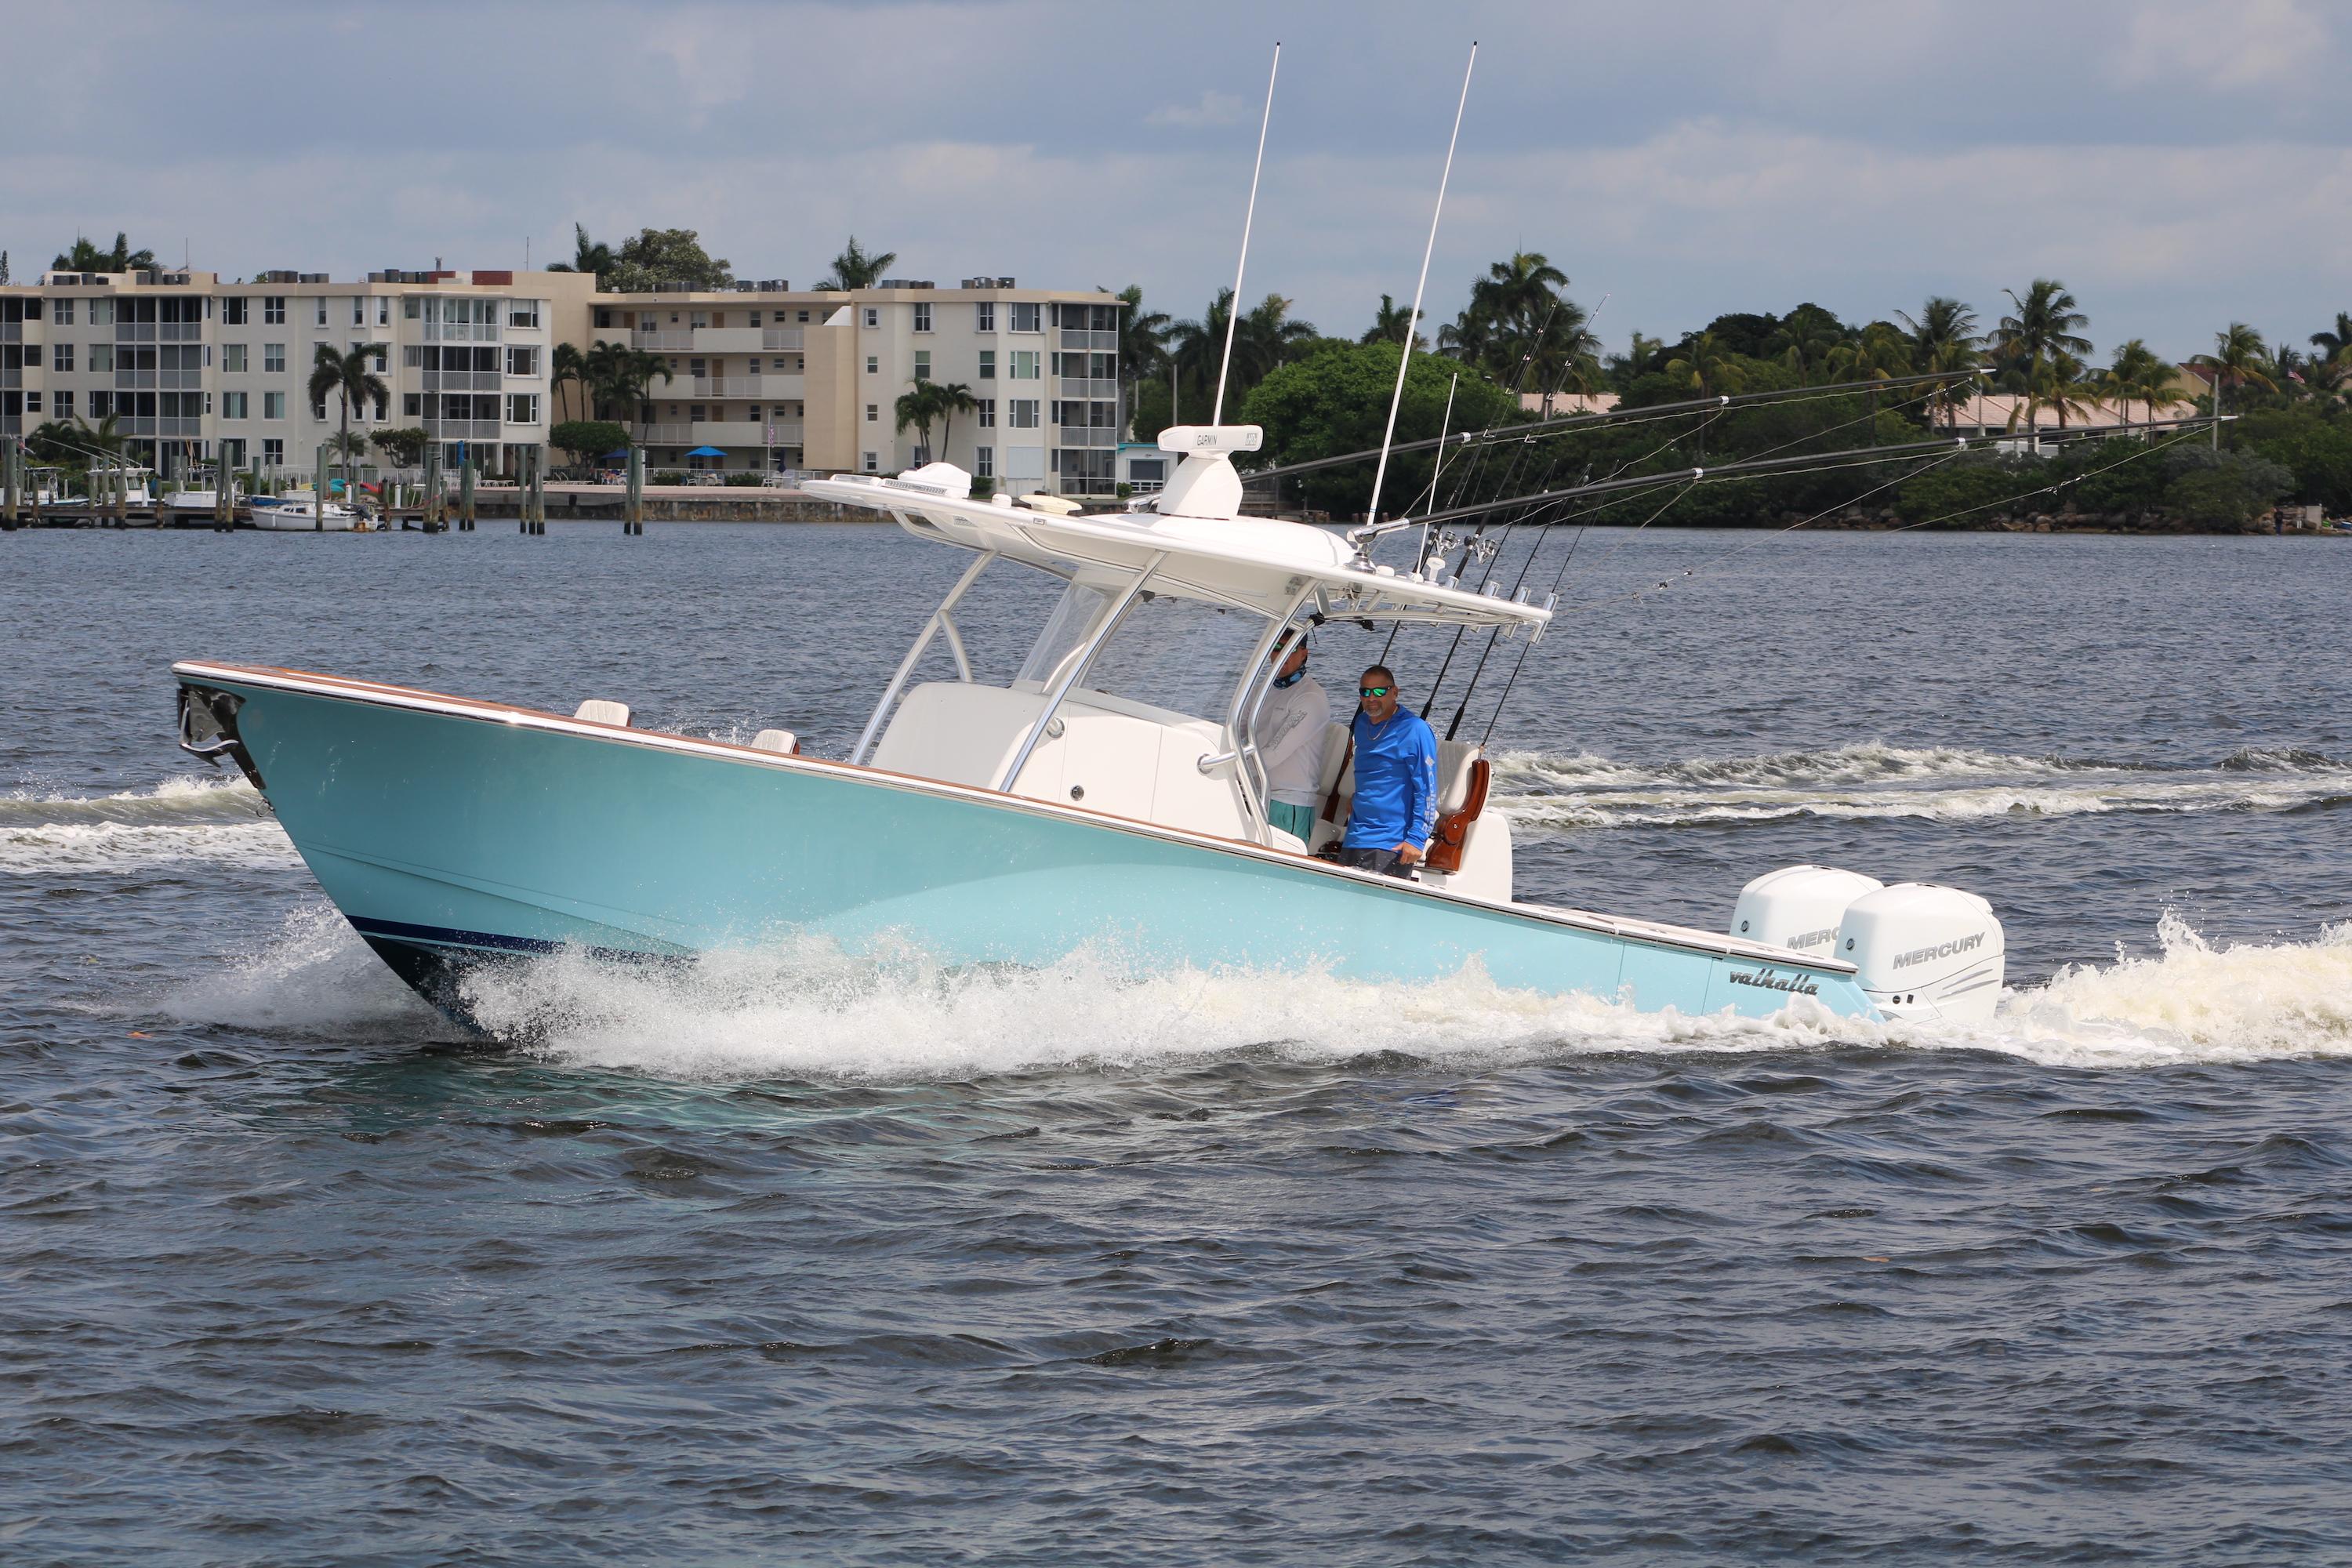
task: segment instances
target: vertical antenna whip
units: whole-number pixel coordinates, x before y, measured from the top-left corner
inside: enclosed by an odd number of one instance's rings
[[[1211,425],[1220,425],[1234,334],[1242,297],[1242,287],[1266,136],[1279,61],[1280,44],[1276,42],[1248,204],[1234,293],[1229,307],[1228,321]]]
[[[1378,519],[1381,494],[1413,341],[1445,194],[1478,46],[1474,40],[1465,78],[1424,256],[1408,321],[1408,331],[1401,352],[1399,367],[1366,522],[1370,523]]]

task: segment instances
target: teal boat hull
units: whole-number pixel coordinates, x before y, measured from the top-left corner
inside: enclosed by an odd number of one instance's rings
[[[910,944],[942,963],[1045,966],[1086,949],[1120,970],[1309,969],[1371,981],[1437,981],[1476,964],[1498,986],[1621,1002],[1641,1010],[1769,1016],[1804,998],[1838,1016],[1875,1016],[1849,968],[1704,934],[1572,911],[1474,900],[1250,845],[937,781],[326,677],[193,663],[174,667],[183,682],[183,743],[235,759],[251,776],[329,898],[394,969],[444,1010],[466,1019],[464,975],[471,966],[572,947],[624,960],[672,959],[814,932],[856,952]]]

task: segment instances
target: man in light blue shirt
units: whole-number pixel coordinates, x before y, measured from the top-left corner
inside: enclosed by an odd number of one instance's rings
[[[1360,710],[1351,725],[1356,788],[1339,859],[1341,865],[1405,878],[1424,856],[1437,818],[1437,743],[1431,727],[1418,716],[1400,709],[1395,677],[1385,666],[1376,665],[1365,670],[1360,683]]]

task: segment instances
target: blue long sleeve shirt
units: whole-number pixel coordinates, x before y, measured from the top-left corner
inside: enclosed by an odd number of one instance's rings
[[[1424,847],[1433,833],[1437,814],[1437,743],[1431,727],[1422,719],[1401,707],[1385,724],[1376,726],[1359,710],[1352,721],[1356,788],[1343,843],[1348,847],[1390,849],[1407,842]]]

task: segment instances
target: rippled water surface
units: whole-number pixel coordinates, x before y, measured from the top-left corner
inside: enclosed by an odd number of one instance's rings
[[[672,971],[613,973],[565,955],[481,983],[503,1044],[461,1038],[396,984],[332,913],[257,797],[172,746],[170,659],[192,655],[302,666],[556,708],[618,697],[648,725],[736,737],[783,723],[835,754],[958,561],[885,529],[554,527],[548,537],[15,533],[0,550],[0,1561],[11,1563],[1100,1563],[2352,1562],[2352,546],[2306,541],[1593,534],[1498,731],[1497,802],[1517,820],[1522,890],[1550,900],[1719,927],[1748,877],[1807,859],[1981,890],[2009,922],[2011,990],[1994,1026],[1965,1037],[1823,1021],[1681,1018],[1497,990],[1475,973],[1413,988],[1250,972],[1129,979],[1087,952],[1045,973],[942,973],[922,956],[786,942]],[[1013,659],[1046,585],[1004,593],[971,618],[983,675]],[[1334,632],[1318,667],[1336,690],[1377,643]],[[1444,648],[1405,640],[1395,663],[1421,691]]]

